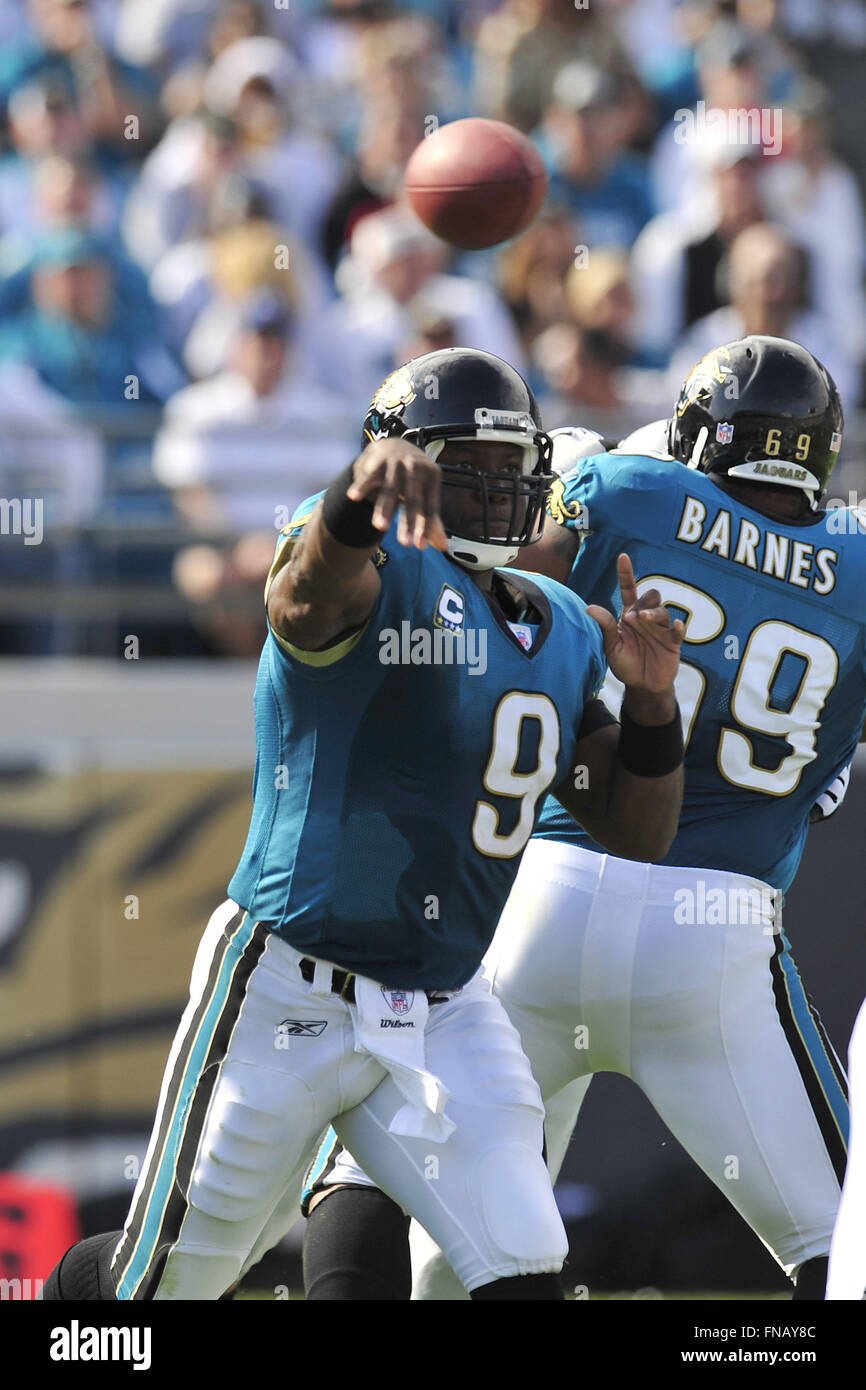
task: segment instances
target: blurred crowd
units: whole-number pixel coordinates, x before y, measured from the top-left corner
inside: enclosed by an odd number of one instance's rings
[[[417,353],[460,343],[501,354],[530,377],[548,427],[579,422],[614,436],[667,413],[685,371],[713,344],[756,331],[798,339],[834,374],[849,416],[863,403],[866,322],[861,81],[866,70],[866,4],[861,0],[320,0],[0,0],[0,490],[5,498],[43,495],[48,536],[78,535],[80,543],[36,553],[0,535],[0,576],[66,583],[134,577],[175,588],[185,619],[152,617],[152,650],[250,654],[262,639],[258,614],[245,621],[238,597],[258,590],[277,528],[356,453],[365,404],[388,370]],[[408,155],[437,125],[471,114],[508,119],[536,141],[550,175],[549,198],[534,225],[512,243],[488,252],[459,253],[433,239],[400,198]],[[7,651],[98,650],[87,623],[8,613],[0,621]]]

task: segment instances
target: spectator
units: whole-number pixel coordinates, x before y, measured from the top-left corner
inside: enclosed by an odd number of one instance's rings
[[[632,274],[637,306],[635,330],[637,344],[648,361],[664,365],[682,332],[692,323],[725,303],[718,281],[719,267],[738,233],[766,218],[760,183],[765,163],[753,147],[719,141],[703,144],[702,155],[710,172],[711,194],[689,220],[677,212],[661,213],[648,224],[635,246],[632,261]]]
[[[339,183],[341,164],[335,152],[324,139],[299,127],[285,104],[297,87],[298,67],[287,47],[276,39],[254,38],[238,41],[222,52],[207,75],[203,89],[207,105],[194,115],[175,118],[145,163],[127,206],[124,231],[134,255],[149,269],[177,241],[198,237],[206,227],[210,200],[218,182],[226,173],[240,173],[262,192],[270,214],[306,246],[310,255],[318,254],[319,226]]]
[[[573,266],[567,276],[565,297],[570,321],[553,325],[536,339],[532,355],[544,379],[539,385],[544,421],[550,426],[588,423],[602,433],[615,435],[623,422],[629,427],[618,431],[624,434],[659,408],[666,395],[663,374],[627,365],[632,354],[631,333],[634,305],[628,277],[628,260],[622,253],[601,249],[591,251],[586,266]]]
[[[173,116],[179,114],[179,103],[186,115],[200,104],[202,97],[201,87],[209,65],[223,49],[238,40],[264,33],[263,7],[254,0],[230,0],[215,7],[211,0],[121,0],[116,33],[116,43],[119,54],[132,64],[169,72],[171,76],[162,94],[163,107]]]
[[[580,424],[606,437],[619,439],[647,421],[647,414],[662,409],[664,397],[657,394],[649,402],[642,395],[630,400],[621,378],[619,364],[600,350],[590,335],[573,323],[564,322],[553,325],[538,337],[533,347],[533,364],[537,374],[539,403],[547,429]]]
[[[367,101],[359,135],[357,151],[350,164],[325,216],[322,238],[322,250],[327,265],[333,271],[347,248],[354,228],[360,218],[392,203],[399,194],[407,161],[424,134],[424,115],[414,102],[391,94]]]
[[[476,103],[478,110],[512,123],[528,132],[539,123],[549,90],[551,76],[565,63],[577,59],[608,72],[623,70],[624,60],[612,18],[602,7],[592,4],[577,14],[573,0],[507,0],[480,24],[476,49]]]
[[[46,530],[56,527],[74,527],[90,522],[99,510],[105,473],[104,449],[98,434],[78,421],[66,401],[46,386],[32,368],[9,360],[0,364],[0,492],[4,498],[39,498],[42,506],[41,520]]]
[[[660,210],[680,210],[686,217],[706,200],[712,165],[702,155],[700,131],[708,128],[711,140],[722,141],[719,125],[723,119],[727,126],[726,139],[733,144],[738,140],[756,153],[765,149],[773,155],[779,152],[782,133],[778,99],[792,83],[796,70],[785,66],[773,47],[743,28],[725,22],[714,26],[700,45],[696,56],[699,100],[703,108],[703,127],[691,123],[696,114],[685,109],[676,112],[672,121],[663,128],[654,145],[651,165],[654,202]],[[739,113],[749,113],[748,122]]]
[[[408,308],[412,329],[411,335],[397,351],[396,356],[401,362],[407,362],[416,357],[447,348],[459,346],[456,323],[439,309],[426,303],[421,298],[410,302]]]
[[[344,464],[357,442],[342,402],[316,384],[305,370],[292,341],[293,324],[283,299],[264,291],[244,303],[227,370],[183,390],[169,401],[154,451],[154,474],[172,493],[177,509],[194,529],[236,532],[285,525],[299,502],[326,485]]]
[[[113,230],[112,226],[106,226],[100,217],[97,202],[98,179],[93,167],[84,158],[72,158],[54,155],[46,157],[34,170],[34,191],[36,202],[36,225],[47,229],[53,226],[68,226],[94,232]]]
[[[526,350],[540,331],[564,317],[566,312],[565,281],[577,254],[582,254],[582,233],[577,222],[564,210],[548,202],[540,215],[527,231],[507,245],[501,253],[498,278],[502,293],[520,332]]]
[[[14,90],[31,79],[49,76],[64,80],[73,93],[88,137],[104,150],[125,161],[136,159],[138,139],[148,140],[152,129],[154,105],[154,83],[145,69],[136,68],[113,55],[97,39],[88,0],[29,0],[28,10],[32,28],[31,34],[7,45],[0,56],[0,109],[5,110]],[[138,118],[137,138],[130,140],[126,131],[125,118],[132,113]]]
[[[239,131],[230,119],[202,109],[193,116],[172,122],[163,138],[145,162],[127,202],[124,223],[125,239],[134,257],[147,269],[151,269],[168,250],[182,242],[198,238],[209,226],[211,200],[215,190],[225,176],[242,170],[242,155]]]
[[[356,148],[366,109],[370,104],[390,100],[424,113],[435,113],[441,122],[465,114],[465,87],[454,67],[453,54],[443,42],[442,25],[419,15],[396,13],[392,5],[352,4],[329,8],[325,14],[303,20],[293,33],[308,75],[310,117],[349,157]]]
[[[37,172],[47,159],[55,157],[87,165],[91,179],[90,222],[93,230],[109,233],[117,228],[128,187],[128,180],[95,152],[69,87],[62,78],[46,74],[15,89],[9,104],[9,150],[0,159],[0,230],[4,234],[11,232],[30,238],[40,229],[45,213],[37,183]]]
[[[866,14],[859,0],[826,0],[821,4],[815,4],[813,0],[779,0],[782,20],[789,33],[802,42],[810,45],[828,39],[844,48],[849,47],[856,50],[866,48]]]
[[[132,399],[153,403],[164,401],[184,380],[157,335],[154,315],[130,315],[128,301],[116,290],[121,281],[116,265],[100,241],[73,229],[51,232],[36,248],[29,267],[29,299],[0,329],[0,359],[26,363],[34,368],[43,382],[69,401],[81,405],[121,405]]]
[[[670,367],[669,390],[673,395],[696,361],[714,346],[754,333],[792,339],[804,346],[825,365],[835,381],[847,410],[859,403],[859,369],[836,343],[826,320],[813,310],[805,307],[804,260],[802,249],[781,230],[766,222],[743,230],[731,246],[728,270],[730,304],[698,320],[681,342]]]
[[[628,60],[647,90],[653,94],[665,122],[680,106],[693,106],[698,94],[694,70],[693,48],[696,40],[708,30],[712,22],[713,7],[704,0],[608,0],[615,7],[617,32]]]
[[[449,52],[444,42],[441,25],[419,15],[404,15],[388,18],[367,28],[361,36],[359,50],[358,92],[362,105],[367,100],[389,95],[436,113],[441,123],[464,114],[464,98],[458,87]]]
[[[85,159],[48,156],[33,169],[34,225],[28,232],[20,228],[0,237],[0,306],[7,311],[14,305],[20,306],[26,297],[28,276],[27,271],[32,253],[34,236],[42,236],[54,229],[72,228],[95,234],[107,231],[103,224],[104,204],[101,199],[99,180],[91,165]],[[121,253],[116,253],[142,293],[147,296],[146,282],[140,270]],[[102,238],[114,255],[115,239]]]
[[[851,170],[832,151],[830,144],[831,119],[826,91],[818,82],[802,81],[784,112],[785,158],[770,160],[764,174],[764,195],[769,214],[808,250],[810,256],[812,300],[830,317],[834,336],[842,349],[855,358],[862,357],[866,343],[866,305],[863,292],[863,277],[866,266],[866,232],[861,195]]]
[[[461,345],[487,350],[502,357],[520,369],[524,358],[510,314],[492,286],[481,280],[442,274],[444,247],[402,206],[375,212],[358,223],[352,236],[351,255],[344,269],[343,283],[354,280],[323,317],[318,340],[317,358],[323,379],[358,411],[367,402],[377,383],[396,365],[399,346],[413,332],[408,304],[419,297],[455,321]]]
[[[625,363],[632,354],[630,330],[634,312],[634,303],[628,275],[628,260],[621,252],[599,249],[590,251],[586,265],[578,264],[571,267],[566,280],[565,295],[569,315],[578,326],[593,339],[601,355],[614,362]]]
[[[341,163],[330,142],[301,124],[304,103],[302,73],[288,46],[278,39],[254,36],[234,43],[220,53],[204,81],[204,100],[208,108],[235,121],[240,138],[243,172],[269,192],[276,218],[310,248],[315,248],[324,213],[335,193],[341,174]]]
[[[269,225],[267,200],[264,194],[241,175],[226,171],[214,184],[202,220],[201,234],[167,249],[158,261],[150,277],[151,291],[160,308],[163,330],[170,348],[181,357],[189,333],[199,313],[211,302],[218,291],[213,278],[214,248],[223,233],[236,228],[258,224]],[[271,263],[282,234],[274,228],[271,240]],[[293,285],[287,287],[287,294],[293,295]]]
[[[550,102],[546,105],[538,139],[550,173],[550,198],[578,218],[589,246],[612,246],[628,251],[653,212],[647,171],[641,158],[625,151],[619,101],[622,88],[612,76],[580,60],[561,67],[554,80]]]
[[[21,237],[6,237],[0,245],[3,275],[0,281],[0,314],[11,314],[26,309],[31,300],[33,275],[45,253],[64,255],[69,250],[77,254],[83,247],[110,266],[112,277],[111,306],[113,317],[142,342],[161,338],[156,310],[143,271],[118,248],[114,239],[89,233],[87,225],[88,184],[82,170],[64,161],[48,161],[51,167],[39,170],[40,178],[44,175],[47,207],[51,198],[52,215],[45,218],[44,227],[35,244]]]
[[[253,659],[261,652],[261,612],[264,584],[273,558],[274,534],[272,530],[247,533],[229,544],[196,543],[181,548],[174,558],[172,569],[173,586],[189,605],[188,617],[202,644],[204,655]]]
[[[310,343],[315,342],[320,331],[327,287],[320,282],[315,262],[282,228],[265,218],[252,217],[235,225],[227,225],[202,242],[180,248],[160,265],[152,278],[155,296],[177,326],[187,321],[182,358],[191,377],[206,378],[225,368],[230,345],[236,333],[244,300],[258,291],[268,289],[281,298],[296,319],[299,348],[307,357]]]

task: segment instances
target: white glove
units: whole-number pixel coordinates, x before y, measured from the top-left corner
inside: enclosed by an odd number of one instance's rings
[[[549,432],[553,445],[551,466],[554,473],[562,476],[570,472],[580,460],[606,451],[603,436],[586,427],[560,427]]]

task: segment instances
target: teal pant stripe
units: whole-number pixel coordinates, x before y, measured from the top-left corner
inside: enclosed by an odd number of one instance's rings
[[[317,1183],[325,1172],[340,1146],[339,1140],[333,1126],[329,1126],[321,1143],[315,1158],[305,1178],[301,1202],[302,1209],[306,1215],[306,1206],[316,1187]]]
[[[226,952],[216,983],[193,1045],[179,1086],[167,1139],[164,1145],[138,1240],[116,1292],[117,1300],[131,1300],[134,1296],[136,1287],[146,1272],[153,1257],[162,1221],[162,1216],[174,1182],[176,1161],[191,1100],[207,1060],[212,1039],[230,995],[235,970],[256,926],[247,915]]]

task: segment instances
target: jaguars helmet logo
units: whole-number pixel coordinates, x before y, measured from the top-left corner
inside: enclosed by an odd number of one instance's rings
[[[548,513],[559,525],[566,525],[570,521],[581,519],[584,513],[582,506],[577,502],[566,503],[564,499],[565,485],[561,477],[557,477],[551,485],[546,504]]]
[[[412,376],[407,368],[401,367],[390,374],[378,389],[370,404],[364,427],[364,435],[371,440],[384,438],[400,433],[400,419],[406,407],[416,396]]]
[[[704,393],[710,393],[714,384],[724,384],[732,373],[731,360],[725,348],[716,348],[704,355],[696,364],[685,380],[676,409],[677,416],[682,416],[689,405],[699,400]]]
[[[371,407],[386,415],[411,402],[416,395],[411,374],[407,368],[401,367],[390,374],[379,387],[371,402]]]

